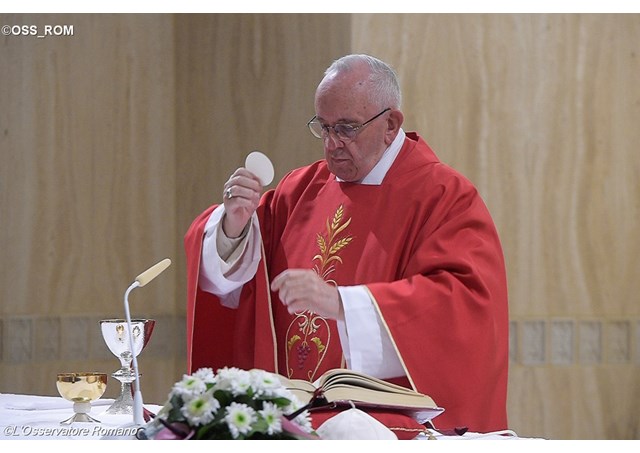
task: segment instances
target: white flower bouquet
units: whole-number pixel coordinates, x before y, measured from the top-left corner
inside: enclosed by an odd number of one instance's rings
[[[262,370],[243,370],[236,368],[221,368],[214,374],[212,368],[201,368],[191,375],[184,375],[182,380],[174,384],[167,401],[152,421],[145,425],[139,434],[139,438],[150,439],[299,439],[317,438],[312,428],[309,412],[304,409],[297,397],[284,387],[276,375]]]

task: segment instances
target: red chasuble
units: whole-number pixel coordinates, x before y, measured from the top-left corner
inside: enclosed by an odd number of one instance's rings
[[[185,237],[188,272],[188,348],[189,368],[235,366],[246,369],[256,367],[293,377],[314,380],[326,370],[345,366],[335,322],[307,312],[289,315],[268,285],[285,268],[312,268],[327,282],[340,286],[365,285],[395,347],[407,376],[399,381],[431,397],[446,411],[434,421],[439,428],[464,426],[477,433],[507,429],[506,404],[508,360],[508,318],[506,273],[501,245],[488,210],[473,185],[453,169],[441,163],[425,142],[416,133],[408,133],[403,147],[381,185],[376,186],[336,181],[323,160],[291,172],[274,189],[264,194],[258,213],[264,245],[262,258],[256,277],[243,287],[239,309],[223,308],[214,296],[199,289],[197,283],[204,227],[213,206],[196,218]]]

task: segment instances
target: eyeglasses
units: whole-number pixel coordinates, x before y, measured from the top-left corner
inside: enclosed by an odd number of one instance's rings
[[[333,126],[327,126],[318,121],[317,116],[314,116],[307,124],[308,127],[312,134],[317,138],[323,139],[329,136],[329,131],[332,130],[341,141],[352,141],[365,126],[391,109],[392,108],[387,108],[382,111],[370,119],[359,125],[344,124],[340,123]]]

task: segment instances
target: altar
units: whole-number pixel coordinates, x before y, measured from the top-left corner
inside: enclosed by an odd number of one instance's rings
[[[76,422],[69,425],[60,425],[62,421],[73,415],[73,404],[61,397],[15,394],[0,394],[0,440],[135,440],[140,426],[134,425],[132,415],[112,415],[106,413],[107,408],[113,403],[113,399],[98,399],[92,403],[90,415],[98,421],[97,423]],[[422,440],[517,440],[521,439],[512,431],[504,431],[492,433],[482,433],[460,432],[459,434],[441,433],[436,430],[430,430],[428,434],[417,437]],[[145,409],[155,414],[160,410],[161,406],[156,404],[144,404]]]
[[[108,439],[135,439],[136,432],[141,428],[133,423],[132,415],[112,415],[105,412],[113,402],[113,399],[99,399],[94,401],[89,415],[99,421],[98,423],[75,423],[68,425],[60,425],[62,421],[73,415],[73,403],[60,397],[11,394],[0,394],[0,439],[32,440],[75,439],[89,440]],[[144,405],[149,411],[156,413],[161,407],[156,405]]]

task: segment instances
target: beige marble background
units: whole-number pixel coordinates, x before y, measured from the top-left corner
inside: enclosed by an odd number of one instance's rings
[[[65,371],[114,371],[118,365],[100,337],[99,319],[123,316],[123,293],[136,275],[167,256],[174,264],[158,279],[131,294],[132,314],[158,320],[151,342],[140,357],[145,401],[160,403],[185,370],[185,282],[182,237],[193,217],[220,197],[222,183],[252,149],[260,149],[274,159],[278,178],[293,167],[321,158],[321,149],[303,125],[313,114],[313,92],[327,64],[348,52],[368,52],[387,60],[399,70],[405,95],[406,130],[419,130],[444,161],[459,169],[475,182],[491,210],[502,238],[509,274],[511,325],[511,358],[508,407],[511,427],[521,435],[559,439],[640,439],[640,312],[639,295],[640,156],[640,16],[587,14],[361,14],[61,15],[0,15],[0,25],[73,25],[72,36],[1,36],[0,45],[0,393],[55,394],[55,373]],[[106,396],[115,397],[120,389],[112,378]]]

